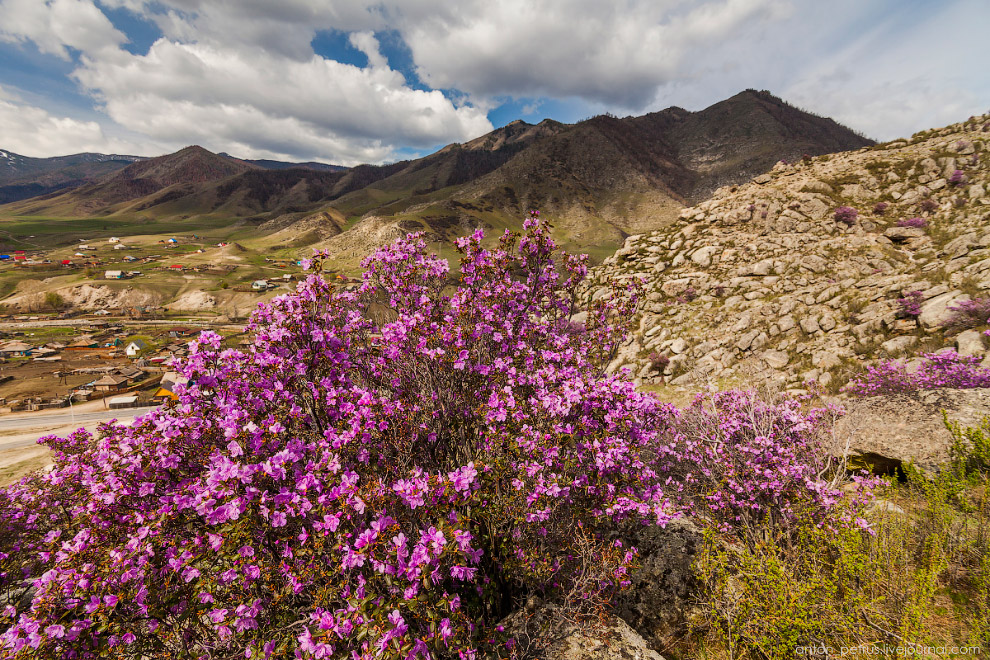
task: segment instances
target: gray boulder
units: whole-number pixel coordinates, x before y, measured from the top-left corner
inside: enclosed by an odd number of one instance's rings
[[[959,334],[956,340],[957,351],[960,355],[969,356],[982,356],[985,352],[982,330],[970,329]]]
[[[613,611],[651,642],[658,645],[684,627],[691,600],[697,586],[692,564],[703,543],[703,532],[692,521],[683,518],[672,521],[664,528],[648,526],[629,529],[622,535],[628,545],[635,546],[639,552],[639,568],[630,576],[631,586],[621,594],[615,603]]]
[[[839,456],[848,451],[849,456],[860,458],[873,467],[876,472],[894,474],[901,465],[910,461],[923,470],[934,471],[949,460],[952,436],[944,424],[942,410],[946,411],[949,419],[966,427],[978,426],[984,417],[990,414],[990,389],[939,389],[902,394],[883,395],[854,400],[847,405],[847,415],[839,420],[835,428],[833,454]]]

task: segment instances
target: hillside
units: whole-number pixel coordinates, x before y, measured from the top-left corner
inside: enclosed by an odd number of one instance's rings
[[[712,380],[725,383],[760,373],[788,387],[802,387],[809,381],[835,388],[872,361],[951,346],[970,356],[986,354],[980,329],[946,331],[942,326],[955,303],[990,296],[990,168],[985,154],[990,143],[990,114],[958,124],[869,148],[780,164],[746,184],[719,188],[711,199],[682,211],[676,222],[661,230],[632,237],[592,275],[599,288],[610,280],[641,277],[646,281],[646,299],[639,317],[639,332],[611,367],[629,366],[644,382],[684,385]],[[847,210],[845,222],[835,219],[840,206],[857,210],[855,219]],[[916,314],[908,312],[909,303],[917,303]]]

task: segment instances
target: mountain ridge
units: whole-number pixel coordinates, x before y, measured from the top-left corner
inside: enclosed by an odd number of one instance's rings
[[[90,185],[5,206],[6,213],[62,217],[144,214],[157,218],[180,217],[243,218],[259,224],[274,220],[288,229],[293,219],[312,225],[311,215],[332,209],[346,218],[350,231],[366,223],[378,238],[417,230],[425,232],[429,240],[443,242],[480,226],[492,233],[515,227],[529,208],[540,208],[557,218],[561,242],[570,248],[595,250],[599,259],[628,235],[672,221],[681,207],[725,183],[741,183],[783,158],[863,146],[873,143],[834,122],[801,111],[767,92],[748,90],[696,113],[675,107],[636,117],[597,116],[571,125],[547,119],[533,125],[519,119],[465,143],[448,145],[422,158],[384,165],[362,165],[339,171],[297,167],[264,170],[259,163],[216,154],[198,147],[132,164]],[[330,230],[330,245],[321,245],[333,254],[342,235]]]

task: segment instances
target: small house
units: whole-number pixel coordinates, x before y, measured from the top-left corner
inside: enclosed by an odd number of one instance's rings
[[[18,341],[10,341],[0,347],[0,355],[9,356],[28,356],[33,349],[33,346],[24,342]]]
[[[127,249],[126,245],[122,243],[117,243],[119,244],[114,245],[114,250],[118,250]]]
[[[266,280],[257,280],[252,283],[252,289],[258,291],[263,291],[268,289],[269,285]]]
[[[116,244],[120,243],[120,239],[117,237],[111,237],[108,241],[108,243],[112,244]]]
[[[77,247],[77,250],[81,251],[86,250],[88,250],[93,249],[87,244],[82,244]]]
[[[99,342],[89,335],[83,335],[67,346],[67,350],[83,350],[95,348],[98,348]]]
[[[149,348],[144,340],[136,339],[127,344],[125,348],[125,352],[127,356],[132,358],[138,356],[143,351]]]
[[[0,260],[10,260],[11,258],[11,256],[7,254],[0,254]]]
[[[69,259],[64,259],[62,260],[61,261],[61,265],[66,266],[71,266],[73,262]]]
[[[109,374],[94,382],[92,385],[97,391],[106,392],[113,392],[118,391],[124,388],[128,380],[125,376]]]
[[[161,402],[168,400],[177,400],[178,396],[175,392],[177,385],[186,385],[189,379],[173,371],[169,371],[164,374],[158,388],[153,396],[154,399]]]
[[[126,377],[130,380],[134,381],[142,379],[145,375],[144,371],[138,368],[131,366],[126,366],[118,369],[118,373]]]
[[[109,270],[105,272],[105,279],[123,279],[123,271],[117,270]]]
[[[108,400],[108,405],[109,409],[119,409],[132,408],[138,405],[138,395],[131,395],[129,396],[124,396],[114,397]]]

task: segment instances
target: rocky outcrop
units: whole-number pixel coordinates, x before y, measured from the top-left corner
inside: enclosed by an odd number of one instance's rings
[[[946,413],[950,421],[959,423],[963,427],[977,427],[990,412],[990,389],[959,390],[951,389],[940,389],[905,394],[874,396],[849,402],[847,406],[848,413],[837,423],[834,436],[833,454],[848,455],[855,464],[861,461],[880,473],[893,474],[903,464],[911,462],[923,470],[933,471],[949,459],[953,438],[945,425],[942,410]]]
[[[639,553],[639,566],[630,576],[631,586],[618,597],[613,611],[655,646],[683,630],[690,607],[690,602],[697,586],[692,564],[703,542],[703,531],[690,520],[683,518],[668,523],[666,527],[644,526],[626,531],[625,538],[627,545],[636,547]]]
[[[833,387],[875,360],[956,344],[956,337],[945,333],[941,325],[957,303],[975,297],[990,296],[990,124],[990,114],[902,140],[855,151],[778,164],[772,171],[744,185],[720,188],[711,199],[681,212],[679,220],[665,229],[629,237],[622,248],[591,272],[589,298],[602,295],[608,282],[640,277],[645,289],[635,335],[609,367],[629,369],[640,382],[695,386],[706,381],[724,383],[761,374],[787,388],[802,388],[810,381]],[[969,354],[986,355],[986,349],[967,335],[959,340]],[[851,224],[836,219],[836,210],[845,205],[857,210]],[[909,295],[920,307],[920,315],[908,315],[899,300]]]

